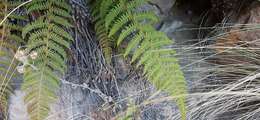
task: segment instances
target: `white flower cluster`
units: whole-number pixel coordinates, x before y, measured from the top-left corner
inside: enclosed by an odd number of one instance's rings
[[[36,59],[38,55],[37,52],[33,51],[28,55],[26,50],[17,50],[17,51],[14,57],[23,64],[19,66],[17,66],[17,71],[20,73],[24,73],[25,71],[25,67],[28,65],[34,69],[36,70],[37,68],[31,64],[29,63],[29,59],[30,57],[33,61],[34,60]]]

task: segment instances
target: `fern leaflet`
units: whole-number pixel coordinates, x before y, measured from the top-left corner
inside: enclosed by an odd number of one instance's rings
[[[56,99],[56,92],[59,87],[59,80],[61,76],[65,74],[66,68],[66,64],[67,54],[65,49],[68,49],[73,39],[68,32],[66,32],[65,28],[69,28],[72,26],[68,20],[68,18],[71,18],[70,13],[71,8],[68,5],[66,0],[34,0],[27,6],[27,10],[32,16],[35,12],[40,14],[40,16],[37,16],[35,21],[34,21],[29,24],[27,24],[23,30],[22,36],[28,40],[26,51],[28,55],[34,52],[37,53],[37,57],[34,59],[29,59],[30,64],[36,67],[29,66],[25,66],[26,68],[24,75],[24,81],[22,85],[22,89],[26,92],[25,102],[28,103],[28,109],[30,116],[31,120],[42,120],[48,116],[49,108],[50,103],[53,103]]]
[[[101,48],[102,46],[103,53],[108,64],[110,64],[111,63],[112,49],[114,45],[114,43],[113,45],[114,39],[110,37],[108,37],[108,32],[105,28],[105,20],[103,19],[109,11],[108,11],[111,6],[113,6],[114,3],[111,1],[110,0],[106,1],[105,0],[100,3],[102,4],[98,3],[100,2],[90,1],[92,5],[92,16],[96,16],[93,18],[95,18],[94,23],[95,21],[95,29]]]

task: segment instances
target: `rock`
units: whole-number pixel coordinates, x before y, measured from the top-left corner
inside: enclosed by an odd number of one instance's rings
[[[14,94],[11,95],[10,99],[9,114],[9,120],[29,120],[29,117],[27,111],[26,104],[24,103],[24,99],[25,93],[20,90],[16,90],[15,89]]]
[[[151,3],[157,5],[155,6],[159,7],[162,13],[163,14],[167,16],[170,12],[171,14],[171,9],[174,4],[175,4],[176,0],[151,0]]]
[[[222,19],[229,17],[235,17],[231,19],[233,19],[237,17],[237,13],[238,13],[245,8],[248,8],[252,2],[256,1],[254,0],[209,0],[211,1],[212,9],[211,8],[212,13],[216,19],[220,20],[224,20]],[[239,14],[238,16],[240,16]],[[234,22],[233,20],[232,22]]]
[[[255,2],[257,3],[254,3],[249,7],[241,12],[234,26],[226,33],[218,39],[216,41],[216,45],[214,46],[220,47],[215,49],[219,52],[222,52],[227,49],[221,48],[222,47],[233,47],[237,46],[242,47],[255,47],[260,46],[260,42],[255,40],[257,40],[260,39],[260,27],[256,24],[260,24],[260,4],[259,2]]]

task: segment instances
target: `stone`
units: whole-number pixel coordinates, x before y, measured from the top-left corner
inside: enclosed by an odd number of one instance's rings
[[[238,16],[239,16],[236,22],[227,33],[221,33],[225,35],[223,35],[216,40],[216,42],[215,46],[220,47],[216,49],[219,52],[223,52],[224,48],[221,48],[221,46],[224,47],[236,47],[234,46],[241,47],[258,47],[260,46],[260,42],[258,41],[260,38],[260,25],[259,27],[260,21],[260,4],[259,2],[257,3],[252,3],[252,5],[246,9],[243,10]]]
[[[158,6],[156,7],[159,7],[162,13],[166,15],[170,13],[171,11],[172,6],[175,4],[176,0],[151,0],[151,4],[152,3],[156,5]]]

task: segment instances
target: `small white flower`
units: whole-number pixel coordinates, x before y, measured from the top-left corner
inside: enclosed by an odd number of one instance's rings
[[[26,53],[22,50],[18,50],[15,55],[15,58],[18,59],[22,56],[26,55],[24,54]]]
[[[34,51],[30,53],[31,60],[32,58],[33,60],[37,58],[38,54],[38,53]]]
[[[15,55],[14,57],[18,60],[22,62],[27,60],[26,52],[23,50],[18,50]]]
[[[17,66],[17,71],[20,73],[24,73],[25,71],[25,69],[23,65],[21,66]]]

